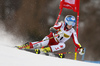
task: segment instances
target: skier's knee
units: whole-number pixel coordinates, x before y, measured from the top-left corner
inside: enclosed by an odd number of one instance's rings
[[[44,41],[49,40],[49,37],[45,36],[43,40]]]
[[[33,48],[43,47],[42,46],[41,41],[40,43],[36,42],[31,42],[33,46]]]

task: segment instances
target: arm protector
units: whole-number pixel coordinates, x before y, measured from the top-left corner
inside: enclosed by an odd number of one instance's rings
[[[50,30],[50,32],[55,33],[58,31],[59,30],[57,30],[53,27],[51,27]]]

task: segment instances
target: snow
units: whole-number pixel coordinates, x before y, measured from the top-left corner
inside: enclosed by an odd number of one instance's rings
[[[37,66],[65,66],[65,65],[69,66],[67,65],[71,66],[78,65],[78,66],[82,65],[87,66],[100,66],[100,64],[88,63],[89,62],[78,61],[67,59],[66,59],[62,58],[64,59],[53,57],[42,55],[38,54],[40,55],[29,52],[21,50],[19,50],[16,48],[4,45],[0,45],[0,66],[31,66],[29,65],[34,66],[34,65]]]

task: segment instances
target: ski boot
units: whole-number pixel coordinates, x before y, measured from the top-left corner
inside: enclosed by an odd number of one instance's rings
[[[38,54],[42,53],[43,54],[48,55],[49,51],[50,53],[51,51],[50,47],[44,47],[46,48],[36,49],[35,48],[35,53]]]
[[[17,47],[19,49],[30,49],[31,47],[29,42],[26,43],[21,46],[14,46]]]
[[[44,47],[46,48],[41,48],[40,51],[46,53],[51,52],[51,51],[50,47]]]

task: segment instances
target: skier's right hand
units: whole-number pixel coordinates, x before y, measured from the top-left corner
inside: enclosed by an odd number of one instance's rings
[[[79,54],[82,55],[84,55],[84,49],[81,47],[79,50]]]

